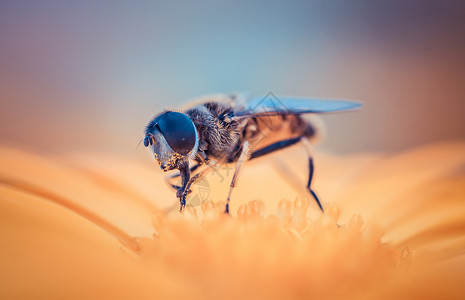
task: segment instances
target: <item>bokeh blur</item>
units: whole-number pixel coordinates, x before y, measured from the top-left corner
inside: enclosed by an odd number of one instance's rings
[[[208,94],[231,92],[248,92],[259,97],[271,91],[277,95],[361,100],[366,106],[359,112],[323,116],[328,128],[328,135],[320,149],[338,153],[366,151],[396,151],[431,142],[465,138],[464,114],[465,110],[465,11],[463,1],[392,0],[388,1],[212,1],[58,1],[54,0],[26,1],[1,0],[0,5],[0,143],[47,152],[74,150],[111,151],[137,156],[135,147],[141,138],[144,124],[161,109],[179,106],[189,99]]]

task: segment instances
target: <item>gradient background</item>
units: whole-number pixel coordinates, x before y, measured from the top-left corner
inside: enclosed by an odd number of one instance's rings
[[[142,1],[0,1],[0,96],[1,102],[0,143],[48,152],[76,150],[105,151],[136,155],[135,147],[141,138],[144,125],[159,110],[180,105],[189,99],[207,94],[243,91],[259,96],[271,91],[277,95],[353,99],[365,102],[365,107],[359,112],[324,116],[329,134],[320,149],[340,153],[360,151],[397,151],[421,144],[444,140],[465,139],[464,113],[465,109],[465,11],[463,1],[260,1],[174,1],[168,2]]]
[[[297,298],[298,293],[306,293],[300,298],[356,298],[364,290],[368,299],[452,299],[465,299],[465,166],[465,5],[458,1],[399,0],[389,1],[212,1],[208,2],[102,1],[0,1],[0,239],[0,299],[103,299],[136,299],[241,298],[258,294],[264,298]],[[271,91],[277,95],[363,100],[366,106],[358,112],[322,116],[327,125],[327,137],[315,155],[317,167],[314,185],[328,212],[322,215],[312,199],[305,219],[307,156],[302,147],[287,150],[274,159],[252,162],[242,172],[231,203],[232,218],[220,217],[233,168],[213,173],[194,188],[191,199],[212,187],[206,198],[217,202],[217,214],[199,212],[202,227],[194,218],[190,207],[184,217],[177,213],[178,201],[143,147],[136,148],[147,120],[163,108],[180,106],[188,99],[208,94],[243,91],[259,96]],[[415,255],[392,272],[405,246]],[[263,223],[258,212],[271,216]],[[404,150],[427,142],[433,145]],[[126,251],[142,249],[133,256]],[[340,157],[323,152],[347,154]],[[459,143],[438,143],[458,139]],[[244,227],[244,215],[251,226]]]

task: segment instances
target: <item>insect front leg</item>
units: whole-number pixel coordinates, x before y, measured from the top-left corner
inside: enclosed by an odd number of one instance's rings
[[[181,175],[181,173],[174,173],[176,174],[172,174],[165,177],[165,181],[168,185],[169,186],[177,191],[178,190],[182,187],[178,185],[177,186],[174,182],[173,184],[173,179],[176,179],[180,177]],[[198,163],[196,164],[190,168],[190,173],[191,173],[198,169],[201,165],[202,164]]]
[[[242,151],[238,161],[236,164],[236,166],[230,186],[230,187],[225,208],[225,213],[229,213],[229,204],[233,189],[236,186],[240,170],[242,166],[242,165],[248,158],[249,143],[250,142],[246,141],[243,144]]]
[[[188,165],[179,168],[182,181],[182,185],[177,191],[176,195],[180,200],[180,211],[182,211],[186,204],[185,200],[189,190],[188,183],[190,180],[190,170],[188,166]]]
[[[211,160],[208,166],[208,167],[198,172],[198,173],[191,177],[183,177],[183,173],[181,170],[181,176],[183,179],[182,183],[183,187],[177,191],[177,196],[180,200],[181,205],[180,210],[181,212],[186,203],[186,198],[190,191],[190,187],[197,181],[201,179],[207,174],[211,172],[216,166],[216,162]],[[184,182],[184,178],[188,178],[186,182]]]

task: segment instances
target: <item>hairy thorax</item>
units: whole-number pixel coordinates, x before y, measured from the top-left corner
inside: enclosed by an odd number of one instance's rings
[[[231,106],[225,103],[211,102],[207,102],[194,107],[186,112],[193,121],[197,129],[200,143],[198,151],[204,153],[207,157],[215,159],[221,162],[230,162],[235,160],[236,156],[240,153],[241,149],[244,126],[247,122],[232,120],[233,110]]]

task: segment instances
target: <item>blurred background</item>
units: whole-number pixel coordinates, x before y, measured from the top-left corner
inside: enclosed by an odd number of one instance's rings
[[[45,152],[57,152],[74,150],[111,151],[122,154],[139,155],[135,147],[142,137],[143,128],[152,116],[162,109],[180,106],[191,98],[214,93],[247,92],[259,97],[271,91],[276,95],[360,100],[365,103],[364,109],[356,112],[323,116],[328,134],[320,149],[337,153],[376,151],[392,152],[427,143],[446,140],[465,139],[465,6],[462,1],[397,0],[393,1],[169,1],[15,1],[1,0],[0,5],[0,143]]]

